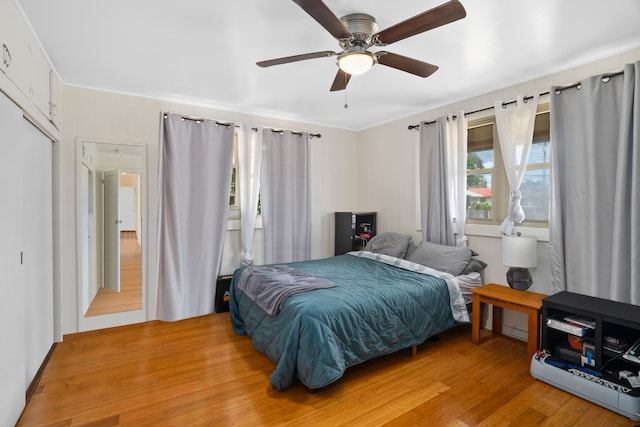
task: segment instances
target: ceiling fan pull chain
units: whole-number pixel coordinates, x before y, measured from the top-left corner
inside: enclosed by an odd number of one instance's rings
[[[344,73],[344,78],[345,82],[344,89],[345,102],[344,107],[346,109],[348,109],[347,89],[347,84],[350,77],[348,74]]]

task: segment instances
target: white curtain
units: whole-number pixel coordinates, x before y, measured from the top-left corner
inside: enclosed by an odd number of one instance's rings
[[[555,291],[565,290],[640,305],[640,188],[640,62],[624,66],[623,74],[611,77],[596,76],[582,81],[579,89],[551,90],[552,182],[552,210],[550,219],[552,284]]]
[[[466,187],[467,153],[468,121],[464,115],[464,111],[460,111],[455,119],[450,115],[447,124],[447,142],[446,144],[449,167],[449,178],[448,182],[449,192],[449,198],[452,203],[452,207],[451,212],[455,217],[456,246],[463,247],[467,245],[467,236],[465,235],[466,215]]]
[[[265,252],[264,256],[266,264],[305,260],[310,258],[311,224],[309,183],[309,168],[308,164],[309,138],[307,133],[296,134],[289,131],[275,132],[266,128],[263,132],[263,154],[261,180],[261,194]]]
[[[228,211],[234,139],[234,125],[217,125],[215,121],[183,119],[180,115],[166,114],[161,120],[161,134],[158,164],[158,271],[158,319],[172,321],[207,314],[213,312],[216,282],[221,262]]]
[[[532,98],[525,101],[523,95],[518,95],[514,106],[506,105],[501,101],[495,101],[495,115],[501,151],[510,190],[509,213],[500,227],[501,232],[506,235],[513,235],[515,223],[521,223],[526,218],[521,205],[522,194],[520,190],[527,168],[528,159],[532,142],[539,95],[535,94]]]
[[[239,183],[241,218],[241,265],[245,266],[253,264],[253,247],[254,233],[258,207],[259,188],[261,171],[262,149],[262,129],[252,129],[249,125],[241,124],[238,133],[238,153]]]
[[[444,116],[437,119],[435,123],[428,124],[420,123],[419,167],[420,214],[423,240],[453,246],[465,246],[467,239],[464,233],[466,218],[466,181],[467,123],[462,110],[456,119]]]

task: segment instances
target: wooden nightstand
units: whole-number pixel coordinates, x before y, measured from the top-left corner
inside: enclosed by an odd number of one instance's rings
[[[487,285],[472,289],[473,295],[472,318],[472,342],[476,344],[480,343],[480,334],[481,320],[480,311],[481,303],[493,304],[493,328],[492,333],[497,334],[502,334],[502,322],[503,308],[510,309],[526,313],[528,316],[528,343],[527,348],[528,356],[531,358],[538,348],[539,342],[539,329],[540,310],[542,306],[542,301],[547,295],[526,291],[515,290],[509,287],[496,284],[487,284]]]

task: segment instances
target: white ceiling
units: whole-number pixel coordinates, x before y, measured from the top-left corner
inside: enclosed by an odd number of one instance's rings
[[[338,42],[292,0],[134,0],[16,0],[23,10],[63,82],[67,84],[101,89],[336,127],[358,130],[560,71],[640,45],[640,0],[461,0],[467,12],[466,18],[398,42],[383,49],[437,65],[441,68],[426,80],[388,67],[377,65],[365,75],[352,77],[347,92],[349,108],[345,110],[345,92],[328,92],[337,70],[335,57],[315,59],[266,68],[255,66],[257,61],[323,50],[339,51]],[[377,18],[380,30],[440,4],[446,0],[369,0],[365,1],[325,0],[326,5],[339,17],[354,12],[367,13]]]

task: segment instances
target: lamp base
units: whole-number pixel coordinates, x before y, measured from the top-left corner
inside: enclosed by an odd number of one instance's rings
[[[508,271],[506,275],[508,284],[512,289],[521,290],[527,290],[533,283],[531,274],[527,268],[511,267]]]

